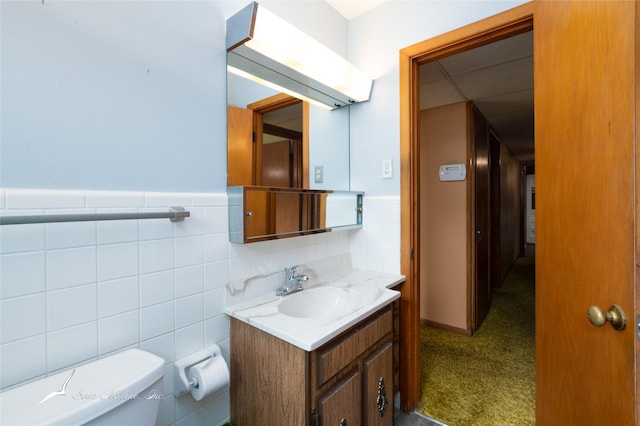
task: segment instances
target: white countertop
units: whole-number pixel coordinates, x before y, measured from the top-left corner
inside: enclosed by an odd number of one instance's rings
[[[348,273],[334,280],[322,282],[306,287],[301,292],[279,297],[274,294],[258,297],[245,302],[229,306],[224,310],[228,315],[275,336],[307,351],[313,351],[344,331],[400,297],[400,292],[389,289],[405,281],[405,276],[359,269],[352,269]],[[308,318],[293,317],[279,312],[279,305],[291,298],[306,291],[309,295],[313,294],[309,290],[318,289],[322,287],[330,287],[344,295],[348,308],[341,311]]]

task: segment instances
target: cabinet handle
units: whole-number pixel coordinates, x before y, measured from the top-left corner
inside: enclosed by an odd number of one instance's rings
[[[311,412],[311,425],[314,426],[319,426],[319,414],[317,410],[315,409],[314,408]]]
[[[388,406],[388,402],[387,400],[385,386],[383,377],[380,377],[378,385],[377,403],[378,411],[381,418],[384,414]]]
[[[347,426],[347,423],[346,418],[343,418],[340,423],[340,426]]]

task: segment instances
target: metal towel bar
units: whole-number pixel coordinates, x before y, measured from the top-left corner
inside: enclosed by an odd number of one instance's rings
[[[24,224],[47,223],[69,222],[92,221],[121,220],[149,219],[164,218],[168,218],[173,222],[183,221],[185,217],[190,217],[190,212],[181,207],[171,207],[168,212],[111,213],[66,214],[54,215],[36,215],[14,216],[0,216],[0,225],[13,225]]]

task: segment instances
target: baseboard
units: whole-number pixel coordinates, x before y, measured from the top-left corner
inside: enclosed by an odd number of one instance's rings
[[[469,337],[472,335],[471,330],[464,329],[445,324],[440,323],[425,319],[420,318],[420,326],[428,326],[434,328],[445,330],[456,334],[463,335]]]

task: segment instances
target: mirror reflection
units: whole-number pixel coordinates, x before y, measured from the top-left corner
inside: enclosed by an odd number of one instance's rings
[[[227,71],[228,139],[228,186],[245,185],[271,186],[316,189],[349,190],[349,107],[333,110],[327,110],[281,93],[273,89]]]
[[[230,242],[246,243],[291,237],[331,231],[341,229],[349,229],[360,227],[362,222],[362,193],[342,191],[302,190],[291,188],[271,188],[251,186],[228,187],[229,205]]]

